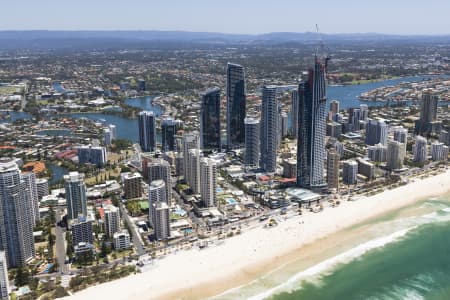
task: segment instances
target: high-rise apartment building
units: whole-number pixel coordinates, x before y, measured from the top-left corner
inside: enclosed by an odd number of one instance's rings
[[[339,187],[339,165],[340,157],[338,153],[337,153],[335,149],[332,148],[328,151],[327,156],[327,180],[328,188],[331,189],[336,189],[336,191]]]
[[[366,138],[365,140],[366,144],[372,146],[378,144],[387,145],[388,136],[388,132],[389,130],[388,126],[384,121],[378,120],[368,120],[368,122],[366,125]]]
[[[201,184],[201,199],[204,207],[213,207],[217,206],[217,167],[215,163],[212,159],[206,158],[201,159],[201,174],[200,178]]]
[[[227,145],[228,149],[239,148],[243,146],[245,141],[244,132],[244,120],[246,116],[246,95],[245,74],[243,66],[237,64],[227,63],[227,89],[226,93],[227,109],[226,115],[227,125]]]
[[[138,114],[139,136],[139,140],[141,148],[144,152],[152,152],[156,150],[156,128],[155,123],[156,115],[151,111],[143,111]]]
[[[255,167],[259,166],[260,154],[260,132],[261,132],[259,119],[248,117],[244,120],[245,124],[245,142],[244,163],[246,166]]]
[[[326,155],[325,145],[326,125],[326,77],[327,59],[323,62],[316,56],[314,68],[309,71],[308,80],[299,84],[299,129],[297,141],[298,145],[297,150],[297,185],[309,188],[320,188],[325,186],[324,171]]]
[[[87,216],[87,209],[86,186],[84,182],[85,175],[77,172],[71,172],[67,175],[64,175],[65,185],[65,192],[67,209],[68,219],[77,219],[79,215]]]
[[[427,147],[427,139],[421,136],[416,136],[416,140],[413,149],[413,158],[414,162],[422,163],[426,162],[428,154]]]
[[[200,143],[202,149],[211,150],[221,150],[221,130],[220,109],[221,105],[220,100],[220,96],[221,90],[218,88],[214,88],[209,90],[202,94],[201,99],[200,129]]]
[[[278,116],[278,102],[276,96],[276,86],[264,86],[262,92],[262,101],[261,124],[261,135],[260,139],[261,155],[261,159],[260,166],[267,172],[276,172],[276,165],[278,142],[278,127],[279,123]]]
[[[126,172],[128,173],[122,173],[121,175],[121,179],[123,186],[124,194],[124,198],[127,199],[133,199],[142,197],[142,178],[141,174],[137,173],[138,172],[132,173]]]
[[[27,185],[21,176],[20,171],[17,165],[13,160],[7,159],[0,159],[0,250],[6,252],[7,263],[9,268],[22,267],[34,257],[33,219],[33,212],[31,208],[31,203]]]

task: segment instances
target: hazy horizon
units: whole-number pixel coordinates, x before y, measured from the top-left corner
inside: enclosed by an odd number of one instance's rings
[[[382,0],[372,3],[361,3],[361,1],[347,0],[340,1],[324,0],[316,3],[291,0],[278,1],[254,0],[239,1],[233,0],[222,2],[203,0],[186,1],[180,0],[152,1],[138,0],[115,2],[106,0],[66,2],[51,0],[42,1],[25,0],[18,2],[12,0],[2,4],[3,15],[0,24],[0,31],[42,30],[57,31],[173,31],[202,32],[233,34],[260,34],[278,32],[298,33],[315,31],[315,24],[319,24],[321,33],[330,34],[375,33],[393,35],[450,35],[450,19],[446,16],[450,10],[450,2],[443,0],[431,0],[426,2],[414,0],[409,1],[403,0],[394,1]]]

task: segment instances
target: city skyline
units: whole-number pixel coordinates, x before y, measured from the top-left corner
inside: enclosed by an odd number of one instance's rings
[[[112,4],[104,0],[93,2],[84,0],[62,4],[54,0],[48,0],[44,2],[27,1],[2,3],[2,9],[8,13],[3,16],[0,30],[121,30],[177,30],[249,34],[257,34],[275,32],[302,32],[315,31],[315,24],[319,23],[321,31],[325,33],[362,33],[373,32],[391,34],[424,34],[429,35],[450,34],[449,28],[450,22],[446,17],[446,12],[450,10],[450,3],[442,0],[435,0],[430,2],[408,1],[389,2],[385,0],[369,3],[362,3],[355,1],[336,2],[325,0],[318,3],[301,3],[291,0],[276,2],[263,1],[263,3],[253,0],[242,2],[233,1],[224,3],[198,0],[193,3],[174,0],[159,2],[142,0]],[[319,22],[313,11],[322,11]],[[53,13],[56,9],[62,9],[68,13]],[[303,11],[301,21],[297,17],[298,11]],[[234,15],[233,22],[227,22],[230,15]],[[381,15],[384,22],[378,22]],[[81,13],[83,18],[78,18]]]

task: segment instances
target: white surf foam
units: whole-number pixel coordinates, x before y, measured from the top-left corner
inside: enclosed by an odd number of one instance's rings
[[[291,277],[288,281],[257,295],[247,298],[250,300],[260,300],[265,299],[279,292],[289,290],[290,287],[294,287],[296,283],[305,278],[315,276],[339,264],[348,262],[362,255],[371,250],[382,247],[398,240],[406,235],[410,231],[418,226],[414,226],[396,232],[387,236],[375,239],[357,246],[343,253],[326,260],[316,265],[298,273]]]

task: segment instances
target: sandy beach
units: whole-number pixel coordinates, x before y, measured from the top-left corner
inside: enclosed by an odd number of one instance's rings
[[[441,195],[450,192],[450,169],[447,172],[421,180],[417,179],[407,185],[356,201],[343,203],[335,208],[327,208],[318,214],[309,214],[289,218],[273,228],[263,228],[262,224],[258,227],[228,239],[222,245],[209,247],[201,250],[195,248],[185,251],[178,251],[158,260],[145,272],[83,290],[65,299],[199,299],[219,294],[226,290],[247,283],[264,274],[288,262],[298,253],[307,248],[316,252],[321,250],[321,239],[331,236],[335,232],[386,213],[414,203],[422,199]]]

